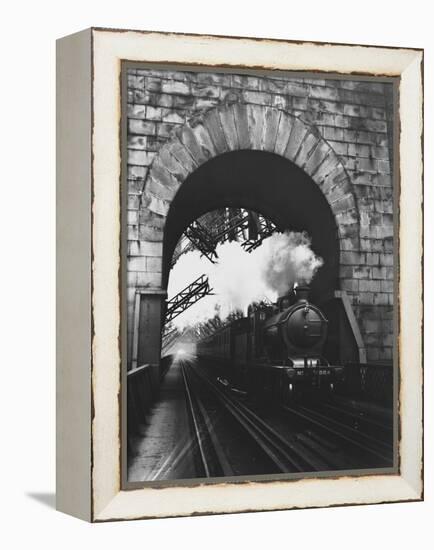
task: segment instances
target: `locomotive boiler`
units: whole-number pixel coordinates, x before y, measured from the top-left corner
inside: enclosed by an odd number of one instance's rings
[[[323,355],[324,346],[327,336],[327,320],[321,309],[309,301],[309,288],[305,285],[293,287],[290,293],[278,299],[274,305],[254,304],[249,307],[247,316],[233,321],[197,343],[197,355],[205,359],[215,367],[235,386],[245,390],[251,395],[285,401],[301,393],[314,391],[327,392],[331,391],[343,380],[344,370],[342,366],[329,364]]]

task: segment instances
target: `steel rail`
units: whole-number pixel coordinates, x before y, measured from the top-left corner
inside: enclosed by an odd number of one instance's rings
[[[343,461],[341,456],[338,457],[336,453],[328,449],[320,442],[318,440],[312,432],[308,431],[297,434],[296,438],[308,452],[313,453],[320,457],[328,467],[323,469],[330,469],[330,467],[337,470],[347,466],[347,461]]]
[[[390,456],[384,454],[388,449],[392,450],[391,446],[375,439],[352,428],[322,415],[304,407],[300,407],[300,409],[294,409],[291,407],[283,406],[283,409],[293,415],[303,419],[325,431],[361,449],[369,454],[373,455],[386,461],[390,461]],[[372,444],[377,448],[370,447],[367,441]]]
[[[210,469],[206,457],[203,444],[201,430],[200,432],[199,421],[193,403],[192,397],[187,379],[183,365],[181,365],[181,370],[185,387],[189,408],[191,415],[193,423],[196,439],[198,446],[201,460],[204,470],[206,477],[211,477],[210,473]]]
[[[373,436],[366,433],[362,432],[335,419],[330,418],[326,416],[322,413],[313,409],[306,407],[301,407],[302,410],[315,416],[318,418],[323,419],[325,418],[327,422],[352,434],[363,439],[368,442],[379,446],[377,447],[382,447],[386,450],[391,449],[392,445]]]
[[[191,369],[203,382],[207,384],[214,393],[223,403],[226,409],[238,422],[254,441],[271,460],[282,473],[287,473],[292,470],[300,472],[308,471],[304,465],[314,471],[319,471],[327,468],[327,464],[322,460],[312,456],[307,457],[305,452],[302,454],[296,445],[286,440],[270,426],[246,406],[232,400],[219,388],[218,388],[203,375],[198,373],[196,369]]]
[[[392,431],[393,427],[383,423],[376,420],[370,416],[365,416],[365,412],[361,411],[359,413],[353,410],[343,407],[342,408],[332,404],[328,403],[321,403],[321,406],[331,410],[338,414],[342,414],[346,416],[362,422],[375,428],[378,428],[385,431]]]
[[[216,477],[221,475],[221,473],[225,476],[231,476],[235,475],[233,470],[228,461],[215,431],[215,427],[216,421],[212,422],[208,413],[202,401],[198,396],[198,392],[192,391],[193,384],[192,384],[186,369],[183,368],[183,374],[189,385],[190,395],[191,401],[196,404],[201,418],[206,430],[206,435],[210,441],[212,450],[216,456],[217,459],[214,470],[215,476],[211,475],[207,477]],[[211,457],[209,460],[207,458],[208,469],[211,474],[213,470]],[[203,453],[206,458],[206,455],[204,445],[202,445]],[[197,413],[196,416],[196,421],[200,417]]]

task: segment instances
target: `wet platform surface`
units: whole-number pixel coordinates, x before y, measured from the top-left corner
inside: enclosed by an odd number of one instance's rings
[[[175,362],[168,371],[161,385],[159,398],[149,411],[146,424],[141,427],[139,436],[133,441],[132,455],[128,467],[128,480],[132,482],[175,479],[195,477],[195,468],[192,438],[185,393],[182,371],[180,363]]]

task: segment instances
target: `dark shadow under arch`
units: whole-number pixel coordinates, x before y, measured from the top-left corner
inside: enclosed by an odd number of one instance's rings
[[[312,298],[320,302],[338,288],[339,248],[338,232],[333,213],[324,195],[316,183],[302,170],[286,158],[267,152],[251,150],[240,150],[222,154],[209,160],[188,176],[180,187],[171,204],[165,227],[163,249],[163,285],[167,286],[171,258],[177,242],[190,223],[206,212],[228,206],[250,209],[261,213],[274,222],[279,230],[306,231],[312,237],[312,249],[324,259],[324,265],[319,271],[312,284]]]

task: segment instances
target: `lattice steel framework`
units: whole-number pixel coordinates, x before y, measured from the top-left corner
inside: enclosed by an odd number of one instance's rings
[[[206,214],[191,224],[184,233],[172,257],[172,267],[182,254],[196,249],[214,264],[218,258],[216,251],[218,244],[233,240],[242,241],[241,245],[248,252],[258,247],[262,241],[276,231],[275,225],[269,220],[260,214],[243,209],[226,208],[218,211],[218,216],[213,212]]]
[[[192,305],[205,296],[212,294],[212,290],[206,275],[202,275],[181,291],[170,300],[167,303],[167,307],[165,320],[166,324],[171,322],[175,318]]]

